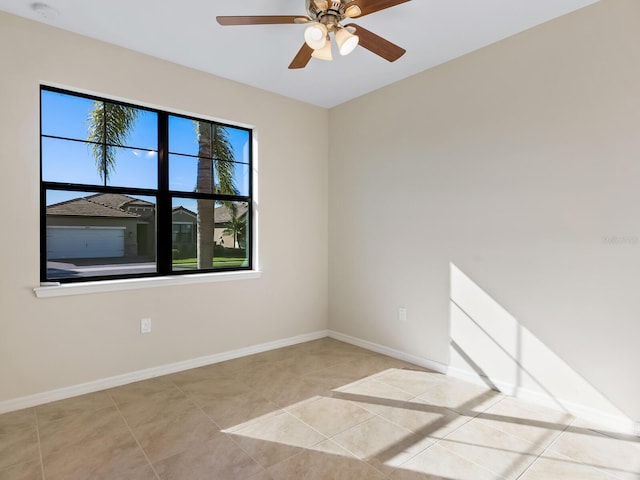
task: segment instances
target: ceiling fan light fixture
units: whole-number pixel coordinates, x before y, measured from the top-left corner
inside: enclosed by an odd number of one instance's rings
[[[352,5],[348,7],[347,7],[344,13],[345,16],[349,18],[354,18],[360,16],[362,12],[359,6],[357,5]]]
[[[330,41],[325,41],[324,47],[317,49],[313,51],[311,56],[315,58],[328,61],[332,61],[332,56],[331,45]]]
[[[359,37],[353,34],[346,29],[342,28],[335,33],[335,38],[341,55],[345,56],[351,53],[357,46],[359,42]]]
[[[313,22],[305,29],[304,38],[308,46],[315,50],[321,49],[326,46],[327,40],[327,30],[326,26],[318,22]]]

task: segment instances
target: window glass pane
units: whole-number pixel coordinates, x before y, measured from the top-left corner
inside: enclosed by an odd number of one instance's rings
[[[104,183],[100,175],[100,170],[91,154],[93,145],[84,142],[64,140],[42,137],[42,177],[44,181],[71,183],[79,183],[91,185],[100,185]]]
[[[112,145],[133,147],[144,150],[157,150],[158,146],[158,136],[157,113],[118,104],[110,103],[105,103],[105,106],[109,131],[114,133],[105,139],[103,135],[99,137],[101,141]]]
[[[61,93],[43,90],[41,93],[41,116],[42,134],[80,140],[86,140],[89,132],[88,128],[88,124],[89,113],[94,106],[94,101],[86,98],[69,95]]]
[[[198,158],[180,155],[170,154],[169,157],[169,187],[171,190],[183,192],[195,192],[197,184]]]
[[[249,144],[250,138],[249,131],[230,127],[226,127],[227,135],[231,145],[233,153],[234,161],[237,162],[250,163],[250,153]]]
[[[249,182],[250,166],[242,163],[220,162],[215,162],[214,183],[216,187],[216,193],[249,196]]]
[[[183,192],[215,193],[216,189],[213,183],[215,176],[214,172],[215,168],[213,160],[205,158],[198,158],[180,155],[169,155],[169,182],[171,190]]]
[[[215,202],[211,200],[181,199],[174,199],[172,214],[172,265],[174,271],[223,269],[234,268],[249,268],[248,247],[249,243],[247,203],[243,202]]]
[[[71,279],[84,277],[129,275],[153,273],[157,272],[155,260],[156,240],[156,197],[132,196],[108,193],[76,192],[48,190],[46,194],[46,244],[47,280]]]
[[[113,148],[114,152],[114,164],[109,176],[107,184],[111,186],[117,186],[139,188],[157,189],[158,185],[157,176],[157,151],[151,150],[142,150],[127,148]]]
[[[197,158],[179,155],[169,155],[170,189],[175,191],[186,192],[215,193],[249,196],[249,184],[250,166],[247,164],[217,161],[204,158]]]
[[[197,122],[186,118],[174,116],[169,116],[169,152],[174,153],[179,153],[187,155],[197,156],[199,148],[198,139],[196,129]]]

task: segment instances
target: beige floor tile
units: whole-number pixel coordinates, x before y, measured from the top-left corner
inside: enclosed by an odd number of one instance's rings
[[[95,411],[90,411],[66,416],[54,422],[48,422],[40,427],[40,440],[42,455],[46,458],[59,451],[71,451],[87,442],[98,441],[121,435],[130,436],[130,432],[118,410],[114,405]]]
[[[465,382],[454,378],[443,376],[432,376],[432,383],[428,390],[420,395],[419,398],[435,406],[439,406],[449,408],[459,413],[466,415],[475,415],[485,410],[503,398],[505,397],[498,392],[491,390],[486,387]]]
[[[208,399],[201,407],[204,412],[222,429],[227,429],[260,417],[264,415],[278,411],[280,408],[255,391],[247,391],[249,392],[239,394],[231,393],[224,393]]]
[[[226,435],[220,435],[198,444],[182,453],[172,456],[154,464],[154,467],[162,480],[177,480],[248,479],[262,472],[262,468],[244,452]]]
[[[297,376],[284,374],[286,375],[275,375],[271,377],[272,382],[262,386],[258,391],[267,399],[280,407],[285,408],[289,407],[300,402],[316,396],[330,396],[330,390],[323,385]]]
[[[332,355],[324,355],[319,353],[313,354],[299,355],[281,360],[273,363],[273,366],[283,371],[285,371],[295,375],[302,375],[309,372],[329,367],[340,363],[340,360],[335,359]]]
[[[388,402],[386,400],[407,401],[414,397],[412,394],[387,384],[380,382],[375,379],[365,379],[349,385],[335,389],[335,396],[339,398],[348,399],[357,402],[385,405],[397,406],[398,402]]]
[[[173,382],[166,376],[163,376],[147,380],[133,383],[110,389],[106,391],[113,399],[118,406],[122,406],[128,403],[143,400],[149,396],[168,391],[175,390],[176,388]]]
[[[419,437],[410,431],[392,423],[381,417],[376,416],[333,437],[330,439],[360,459],[367,462],[384,473],[390,473],[392,469],[399,466],[432,444],[430,440]]]
[[[528,403],[347,344],[326,338],[97,392],[0,416],[0,480],[43,480],[42,469],[46,480],[196,480],[201,479],[246,480],[315,479],[478,480],[505,478],[523,480],[640,480],[640,439],[580,423],[564,412]],[[153,469],[140,443],[154,464]]]
[[[281,411],[260,418],[229,430],[234,440],[246,452],[261,465],[266,468],[299,453],[302,449],[309,448],[325,440],[325,437],[287,412]]]
[[[408,401],[399,403],[398,406],[394,406],[375,404],[361,404],[366,408],[386,419],[409,430],[422,436],[427,436],[437,439],[442,438],[463,425],[470,419],[451,410],[441,407],[435,407],[417,397]]]
[[[346,368],[344,363],[307,372],[302,375],[304,379],[323,385],[328,389],[333,389],[340,388],[367,377],[368,373],[362,373]]]
[[[393,480],[501,480],[498,475],[486,469],[481,466],[471,462],[436,444],[411,459],[396,470],[388,477]]]
[[[23,431],[27,429],[31,429],[35,428],[36,422],[35,409],[31,408],[27,409],[21,410],[0,415],[0,436],[2,435],[11,434]]]
[[[181,386],[180,389],[185,395],[198,405],[204,405],[211,399],[216,397],[221,394],[241,394],[252,390],[250,387],[235,379],[230,379],[222,380],[219,379],[215,380],[205,380]]]
[[[372,417],[373,413],[360,407],[356,404],[346,400],[328,397],[314,397],[310,399],[297,404],[287,409],[288,412],[328,437],[329,437],[348,429]]]
[[[626,480],[638,480],[640,476],[640,438],[625,440],[604,436],[593,431],[580,428],[571,427],[561,434],[545,453],[546,458],[558,458],[557,454],[564,456],[599,469],[613,476]]]
[[[135,480],[149,479],[153,478],[146,467],[148,463],[142,451],[129,431],[105,437],[87,440],[63,449],[58,449],[49,455],[43,458],[44,473],[47,480],[96,480],[120,478]]]
[[[194,407],[174,414],[169,414],[163,419],[137,426],[132,428],[136,438],[152,463],[183,452],[193,448],[198,444],[209,440],[221,435],[217,426],[198,408]]]
[[[98,392],[79,396],[46,404],[36,407],[36,411],[39,425],[41,426],[49,422],[59,420],[68,416],[97,410],[114,405],[112,397],[105,391]]]
[[[264,469],[259,472],[251,476],[246,478],[246,480],[273,480],[273,479],[266,470],[265,471]]]
[[[207,380],[215,380],[219,379],[226,380],[234,379],[235,368],[228,361],[220,363],[192,369],[179,372],[162,377],[181,388],[182,386]]]
[[[564,412],[540,406],[510,397],[506,397],[499,402],[492,406],[479,416],[477,420],[499,430],[522,438],[542,447],[547,447],[573,420],[572,416]]]
[[[359,460],[345,451],[335,454],[337,446],[333,446],[325,449],[320,443],[318,450],[305,450],[300,453],[269,468],[268,473],[273,480],[324,480],[328,479],[337,480],[381,480],[385,478],[383,474],[379,472],[365,462]],[[322,443],[331,443],[327,441]]]
[[[0,469],[0,480],[42,480],[42,470],[40,460],[20,464],[4,469]]]
[[[442,375],[431,372],[406,368],[407,369],[392,369],[382,375],[375,378],[379,381],[388,384],[417,396],[425,393],[436,384],[442,381]]]
[[[611,476],[604,472],[583,464],[578,463],[575,461],[566,457],[562,457],[558,455],[557,458],[552,458],[540,457],[520,478],[520,480],[616,480],[618,477]]]
[[[0,435],[0,470],[5,469],[11,466],[28,462],[39,460],[39,456],[37,432],[35,428],[25,428],[24,430],[8,434]]]
[[[515,479],[535,461],[538,455],[542,453],[543,448],[525,440],[508,434],[472,419],[438,444],[466,459],[483,466],[506,479]]]
[[[119,406],[119,411],[131,427],[135,427],[149,423],[163,420],[170,416],[178,414],[195,408],[195,403],[176,387],[171,387],[170,389],[159,391],[148,395],[147,397],[134,400],[130,399],[124,404]]]
[[[276,362],[259,363],[253,367],[239,370],[235,374],[234,379],[256,390],[260,391],[263,387],[268,386],[267,379],[271,378],[286,377],[291,377],[291,372],[283,370]]]

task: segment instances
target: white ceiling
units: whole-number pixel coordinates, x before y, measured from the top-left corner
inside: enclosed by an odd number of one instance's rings
[[[0,0],[1,10],[104,41],[316,105],[329,108],[590,4],[599,0],[414,0],[352,21],[407,49],[407,54],[392,64],[359,47],[348,57],[340,57],[335,50],[333,62],[312,59],[304,70],[291,70],[287,67],[303,43],[304,25],[220,26],[214,19],[218,15],[306,15],[305,0],[250,0],[236,1],[204,0]],[[31,7],[35,2],[44,3],[52,9],[45,18]]]

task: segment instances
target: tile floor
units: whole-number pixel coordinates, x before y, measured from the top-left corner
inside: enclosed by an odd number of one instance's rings
[[[248,480],[320,479],[459,480],[510,479],[533,480],[616,480],[640,479],[640,439],[590,427],[562,412],[542,408],[384,356],[327,338],[44,405],[0,416],[0,480],[100,480],[195,480],[199,479]]]

